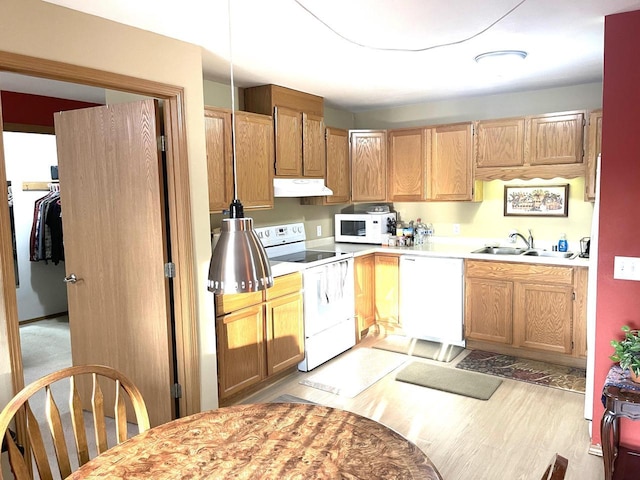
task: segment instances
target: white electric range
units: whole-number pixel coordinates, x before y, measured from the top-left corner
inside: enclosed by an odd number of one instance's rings
[[[354,287],[353,254],[326,250],[309,250],[305,248],[306,236],[303,222],[291,224],[254,228],[264,247],[271,264],[273,276],[301,269],[303,281],[303,298],[305,341],[305,358],[297,367],[302,371],[308,371],[327,361],[355,345],[355,320]]]

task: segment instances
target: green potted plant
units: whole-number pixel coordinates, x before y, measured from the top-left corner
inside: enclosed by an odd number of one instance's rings
[[[625,325],[621,329],[624,333],[624,338],[621,340],[611,340],[611,344],[614,348],[614,354],[609,357],[613,361],[618,362],[622,369],[629,369],[631,375],[631,379],[635,382],[639,382],[640,372],[640,335],[639,330],[632,329]]]

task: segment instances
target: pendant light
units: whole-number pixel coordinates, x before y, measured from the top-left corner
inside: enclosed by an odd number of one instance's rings
[[[236,157],[235,94],[232,53],[231,32],[231,0],[228,0],[229,40],[229,51],[232,119],[231,125],[232,133],[232,155],[233,191],[234,197],[229,210],[229,218],[222,219],[221,233],[211,257],[207,289],[217,294],[249,293],[266,289],[274,285],[269,261],[264,248],[253,228],[253,219],[244,217],[243,207],[238,197],[237,190]]]

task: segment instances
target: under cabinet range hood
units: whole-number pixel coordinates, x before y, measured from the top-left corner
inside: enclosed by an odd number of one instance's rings
[[[324,185],[324,179],[314,178],[274,178],[274,197],[297,197],[324,196],[333,195],[333,191]]]

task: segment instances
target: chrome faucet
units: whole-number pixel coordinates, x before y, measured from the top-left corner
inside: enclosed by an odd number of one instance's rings
[[[520,237],[525,243],[526,244],[528,249],[533,249],[534,247],[534,239],[532,235],[531,229],[528,229],[529,235],[528,239],[523,236],[523,235],[517,232],[514,232],[509,234],[509,238],[515,241],[516,237]]]

